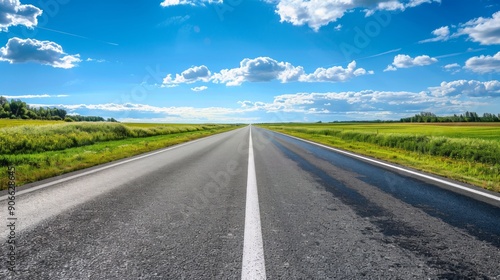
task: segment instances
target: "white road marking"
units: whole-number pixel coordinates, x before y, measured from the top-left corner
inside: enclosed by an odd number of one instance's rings
[[[351,157],[362,159],[366,161],[371,162],[393,169],[414,175],[423,178],[446,185],[452,187],[482,196],[493,200],[500,203],[500,197],[495,195],[480,191],[474,189],[441,179],[417,172],[400,167],[377,160],[356,154],[331,147],[311,141],[307,140],[301,138],[278,132],[273,131],[273,132],[289,137],[308,143],[328,149],[339,153],[347,155]]]
[[[17,196],[28,193],[51,186],[72,180],[81,177],[96,173],[101,171],[121,165],[141,159],[149,157],[175,149],[198,142],[199,141],[207,139],[221,134],[217,134],[211,136],[205,137],[195,140],[191,141],[168,148],[164,149],[144,155],[135,157],[130,159],[119,162],[105,166],[71,176],[50,182],[43,184],[24,190],[15,191]],[[0,201],[7,200],[8,196],[9,195],[5,195],[0,197]]]
[[[246,203],[245,222],[244,239],[243,258],[241,279],[247,279],[251,280],[266,279],[266,273],[264,255],[259,206],[258,195],[253,148],[252,135],[250,125],[249,147],[247,184]]]

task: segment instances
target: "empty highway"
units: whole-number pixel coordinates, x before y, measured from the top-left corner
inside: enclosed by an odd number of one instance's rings
[[[10,272],[7,265],[9,249],[7,242],[11,229],[7,226],[0,227],[1,257],[0,278],[5,279],[435,279],[500,279],[500,199],[498,195],[480,191],[472,193],[454,187],[458,183],[427,175],[423,176],[358,158],[290,137],[252,126],[247,127],[132,158],[99,166],[18,188],[16,195],[15,246],[15,273]],[[0,195],[0,218],[3,224],[8,225],[7,194],[4,190]]]

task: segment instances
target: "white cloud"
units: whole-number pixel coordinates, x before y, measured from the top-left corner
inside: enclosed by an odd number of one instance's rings
[[[475,80],[456,80],[458,81],[446,82],[442,82],[439,87],[433,87],[429,88],[430,92],[435,96],[448,96],[465,95],[473,97],[477,97],[492,96],[500,97],[500,82],[496,80],[489,81],[483,82]]]
[[[297,81],[301,80],[301,76],[302,78],[305,74],[305,69],[301,66],[296,67],[291,64],[287,62],[281,64],[285,65],[284,66],[284,70],[279,73],[278,78],[282,83]]]
[[[61,46],[56,43],[49,41],[39,41],[35,39],[22,39],[15,37],[8,40],[6,46],[0,48],[0,61],[7,61],[12,64],[13,63],[36,62],[45,65],[49,65],[55,68],[60,68],[69,69],[78,65],[75,63],[81,62],[79,54],[73,55],[69,55],[64,52]]]
[[[29,104],[35,106],[44,106],[65,108],[71,114],[76,112],[93,115],[108,115],[125,114],[130,122],[135,116],[149,116],[151,120],[158,120],[176,122],[256,122],[261,121],[262,113],[271,113],[276,114],[274,119],[281,121],[290,121],[290,116],[294,117],[307,115],[322,116],[334,120],[338,117],[361,119],[375,119],[379,118],[392,119],[424,111],[430,111],[440,114],[459,113],[491,103],[491,98],[500,98],[500,82],[496,80],[482,82],[473,80],[458,80],[442,83],[436,87],[430,87],[420,92],[404,91],[385,91],[369,90],[336,92],[283,94],[276,96],[268,102],[244,100],[238,102],[239,106],[235,108],[215,107],[162,107],[143,104],[126,103],[122,104],[111,103],[101,104],[45,105]]]
[[[441,0],[412,0],[408,1],[404,0],[319,0],[283,0],[271,1],[267,0],[268,3],[277,3],[276,8],[276,12],[280,17],[280,22],[288,22],[297,26],[307,25],[314,30],[317,31],[323,26],[336,21],[344,16],[344,14],[357,8],[364,9],[367,16],[372,15],[376,10],[391,11],[399,10],[403,11],[407,8],[415,7],[422,4],[436,2],[440,3]]]
[[[209,107],[202,108],[190,107],[159,107],[146,104],[126,103],[122,104],[110,103],[106,103],[102,104],[30,104],[30,106],[43,107],[54,107],[66,109],[70,114],[79,111],[93,111],[114,113],[118,113],[122,114],[126,112],[128,116],[132,116],[133,113],[142,114],[146,113],[151,114],[157,114],[159,118],[153,118],[165,122],[168,120],[175,122],[225,122],[250,121],[254,121],[254,118],[242,117],[241,114],[247,112],[246,110],[239,108]]]
[[[410,57],[411,56],[405,55],[400,54],[395,56],[392,65],[388,65],[384,72],[387,71],[395,71],[400,68],[409,68],[417,66],[426,66],[437,62],[438,60],[436,58],[432,58],[427,55],[418,56],[414,58]]]
[[[443,67],[446,69],[451,69],[460,68],[460,65],[458,63],[454,63],[452,64],[448,64]]]
[[[160,5],[163,7],[173,6],[180,5],[186,5],[199,6],[203,6],[207,3],[210,4],[214,3],[219,4],[223,3],[223,0],[163,0]]]
[[[393,71],[397,71],[397,68],[391,65],[388,65],[386,69],[384,69],[384,72]]]
[[[208,87],[206,86],[201,86],[197,87],[191,88],[192,91],[198,92],[203,91],[208,89]]]
[[[42,14],[42,10],[32,5],[21,4],[19,0],[0,0],[0,31],[7,31],[10,26],[22,25],[31,28],[38,24],[37,17]]]
[[[430,87],[426,90],[418,92],[404,91],[383,91],[369,90],[340,92],[283,94],[275,97],[272,102],[259,102],[245,101],[239,102],[241,108],[247,111],[264,111],[268,113],[288,113],[344,115],[348,114],[365,115],[372,120],[375,116],[383,113],[392,116],[411,111],[417,113],[421,111],[446,112],[463,112],[475,106],[483,106],[488,103],[488,99],[494,97],[500,97],[500,82],[496,80],[484,82],[472,80],[458,80],[449,82],[443,82],[439,87]],[[319,110],[324,106],[328,106],[328,110]]]
[[[188,69],[184,71],[180,74],[176,74],[175,78],[172,78],[171,74],[167,75],[164,79],[163,84],[167,86],[171,85],[175,86],[176,84],[187,83],[193,83],[199,81],[203,81],[207,82],[210,78],[211,74],[210,70],[204,65],[199,66],[195,66]]]
[[[299,81],[300,82],[343,82],[355,77],[369,74],[373,74],[373,71],[368,71],[362,68],[356,68],[356,61],[352,61],[346,69],[340,66],[335,66],[327,69],[323,68],[316,69],[314,73],[307,74],[302,66],[295,66],[288,62],[279,62],[269,57],[258,57],[253,59],[246,58],[241,61],[239,68],[228,69],[224,69],[219,72],[212,75],[211,80],[215,83],[223,83],[229,86],[238,86],[245,82],[267,82],[275,80],[279,80],[283,83]]]
[[[478,42],[482,45],[493,45],[500,44],[500,11],[493,14],[491,18],[484,18],[480,17],[476,19],[471,20],[460,26],[462,27],[458,32],[458,34],[463,35],[468,35],[469,39],[475,42]]]
[[[89,62],[103,63],[107,61],[103,59],[98,59],[88,58],[84,61]]]
[[[493,56],[484,56],[486,55],[477,56],[470,58],[466,61],[465,68],[474,72],[483,74],[486,73],[496,72],[500,72],[500,51]]]
[[[422,43],[435,42],[442,41],[446,41],[450,39],[450,29],[448,26],[444,26],[442,27],[437,29],[431,32],[436,37],[432,38],[423,40],[418,43]]]
[[[456,74],[456,73],[460,72],[461,67],[458,63],[454,63],[452,64],[448,64],[444,66],[443,65],[444,70],[448,72],[452,72],[452,74]]]
[[[339,66],[335,66],[327,69],[323,68],[318,68],[315,72],[311,74],[303,75],[299,78],[299,81],[308,82],[343,82],[355,77],[370,74],[374,74],[374,71],[367,71],[362,68],[356,68],[356,62],[352,61],[346,68]]]
[[[420,43],[436,42],[441,41],[446,41],[452,38],[463,36],[467,36],[469,40],[480,43],[482,45],[496,45],[500,44],[500,11],[493,14],[491,18],[483,18],[481,17],[473,19],[465,23],[460,24],[458,26],[451,26],[457,30],[453,33],[451,32],[450,27],[444,26],[433,31],[432,34],[436,37],[420,41]]]

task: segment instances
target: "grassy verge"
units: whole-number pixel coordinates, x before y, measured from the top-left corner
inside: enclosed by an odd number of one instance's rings
[[[262,127],[331,146],[399,164],[481,187],[496,192],[500,192],[500,163],[496,160],[499,142],[477,139],[450,139],[443,137],[416,135],[384,134],[364,132],[340,131],[334,132],[321,129],[312,129],[272,125],[262,125]],[[450,143],[455,144],[447,146],[443,143]],[[444,153],[440,151],[450,151],[453,153]]]
[[[106,123],[87,123],[67,123],[37,126],[30,125],[2,128],[0,130],[0,154],[26,154],[61,150],[95,144],[101,142],[119,140],[130,138],[139,138],[188,132],[201,131],[221,128],[225,125],[161,125]]]
[[[70,172],[129,157],[204,137],[215,134],[235,129],[241,126],[227,125],[212,125],[203,129],[191,131],[181,131],[174,133],[153,136],[141,137],[130,137],[125,139],[99,142],[86,145],[57,150],[32,153],[22,153],[0,154],[0,164],[3,166],[16,166],[16,182],[19,186],[29,183],[64,174]],[[0,190],[5,189],[8,182],[5,171],[5,176],[0,176]]]

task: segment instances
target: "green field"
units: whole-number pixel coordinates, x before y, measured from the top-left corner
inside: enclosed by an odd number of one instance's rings
[[[433,124],[369,123],[336,123],[314,124],[290,123],[288,124],[266,124],[260,125],[266,128],[322,143],[339,148],[352,151],[436,174],[479,186],[493,191],[500,192],[500,123],[441,123]]]
[[[107,123],[103,122],[95,123],[72,123],[41,121],[22,121],[0,120],[0,166],[16,166],[16,184],[20,185],[48,178],[69,172],[128,157],[188,141],[238,128],[238,125],[192,124],[137,124]],[[7,172],[4,176],[0,176],[0,190],[7,188]]]
[[[311,124],[299,123],[291,123],[289,124],[266,124],[266,126],[296,128],[317,129],[322,130],[327,129],[343,131],[357,131],[375,133],[390,133],[413,134],[432,136],[440,136],[454,138],[468,138],[489,140],[500,141],[500,123],[418,123],[414,124],[408,123],[315,123]]]
[[[21,126],[29,125],[30,126],[37,126],[55,124],[60,124],[64,123],[63,121],[43,120],[28,120],[8,119],[0,119],[0,129],[3,128]]]

